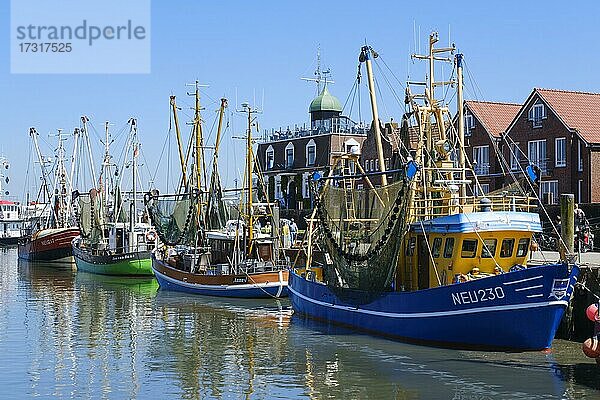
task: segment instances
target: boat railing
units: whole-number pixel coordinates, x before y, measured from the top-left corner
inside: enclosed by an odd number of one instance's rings
[[[413,216],[417,220],[424,220],[462,213],[466,213],[482,211],[510,211],[531,212],[535,210],[538,206],[535,198],[526,196],[494,195],[489,195],[485,196],[468,196],[464,197],[456,196],[440,198],[426,199],[416,199],[411,207]]]
[[[115,255],[132,253],[139,252],[143,252],[152,251],[156,248],[153,242],[149,243],[143,242],[142,243],[138,243],[134,246],[114,247],[116,248],[109,247],[105,245],[95,246],[81,246],[81,242],[78,247],[83,248],[92,255],[96,256],[109,255]]]

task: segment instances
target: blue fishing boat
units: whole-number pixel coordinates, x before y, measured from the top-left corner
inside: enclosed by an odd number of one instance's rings
[[[434,32],[429,38],[429,55],[416,57],[429,61],[429,73],[424,94],[414,95],[409,84],[406,90],[407,111],[395,136],[382,137],[379,123],[372,123],[371,133],[377,152],[378,167],[375,173],[366,173],[359,149],[338,156],[327,174],[314,173],[312,185],[315,207],[309,226],[308,239],[327,252],[326,263],[319,265],[309,262],[290,273],[288,292],[295,311],[309,317],[408,342],[447,347],[518,351],[549,348],[573,293],[579,271],[577,266],[566,261],[533,266],[529,259],[534,233],[542,231],[538,210],[541,203],[537,197],[536,178],[499,193],[485,193],[478,180],[477,171],[465,155],[462,86],[462,54],[453,57],[457,81],[433,82],[434,61],[445,60],[441,53],[454,53],[454,46],[444,49],[434,48],[439,36]],[[371,62],[379,56],[371,47],[363,46],[359,58],[366,66],[374,121],[379,121]],[[446,103],[435,99],[436,86],[456,84],[458,116],[453,118]],[[383,154],[383,143],[392,147],[391,161]]]

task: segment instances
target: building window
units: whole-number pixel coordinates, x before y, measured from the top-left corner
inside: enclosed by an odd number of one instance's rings
[[[555,166],[558,167],[565,167],[566,165],[566,138],[556,138],[555,141]]]
[[[542,200],[544,204],[558,204],[558,180],[552,181],[541,181],[541,190]]]
[[[532,122],[533,128],[537,128],[542,127],[542,120],[547,118],[546,109],[543,103],[538,103],[533,105],[529,111],[528,119]]]
[[[473,154],[474,170],[476,175],[489,175],[489,146],[485,146],[477,146],[473,147]]]
[[[546,139],[533,141],[528,142],[528,154],[529,162],[539,167],[542,173],[546,173]]]
[[[285,157],[285,162],[286,168],[292,168],[294,164],[294,146],[292,143],[288,143],[288,144],[285,149],[286,159]]]
[[[579,203],[583,203],[583,181],[584,180],[580,179],[578,181],[578,201]]]
[[[471,131],[475,126],[475,120],[473,116],[468,112],[466,112],[464,116],[464,134],[465,136],[469,136],[471,135]]]
[[[578,140],[578,170],[579,172],[583,171],[583,164],[582,149],[581,140]]]
[[[270,170],[273,169],[274,165],[274,152],[272,149],[268,149],[266,153],[266,158],[265,156],[266,162],[266,170]]]
[[[510,164],[511,170],[519,170],[520,166],[520,152],[519,143],[511,143],[509,147],[510,151]]]
[[[376,171],[380,171],[379,159],[376,159],[375,162],[375,167]]]
[[[311,166],[315,165],[316,150],[316,146],[312,145],[314,146],[308,146],[307,149],[307,166]]]

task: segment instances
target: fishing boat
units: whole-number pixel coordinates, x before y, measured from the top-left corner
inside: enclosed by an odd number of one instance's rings
[[[406,88],[406,111],[399,132],[399,142],[389,170],[384,161],[371,63],[378,55],[370,46],[361,48],[360,63],[366,65],[373,118],[372,128],[381,172],[365,174],[356,151],[340,156],[327,176],[316,173],[313,180],[316,207],[312,219],[317,227],[306,235],[327,249],[331,260],[321,268],[312,267],[310,263],[290,273],[289,293],[295,312],[309,317],[408,342],[447,347],[518,351],[536,350],[549,348],[572,295],[579,271],[577,266],[567,261],[536,266],[528,265],[529,251],[533,233],[541,231],[534,185],[520,194],[485,195],[468,194],[467,190],[478,185],[477,177],[465,154],[464,145],[462,82],[462,54],[454,54],[454,46],[447,48],[436,48],[437,32],[429,37],[429,54],[415,57],[429,61],[429,71],[424,94],[413,94],[410,85]],[[434,61],[444,60],[443,52],[455,55],[447,60],[454,62],[456,81],[434,82]],[[436,86],[457,85],[457,120],[451,117],[448,105],[435,98]],[[382,184],[377,187],[370,181],[376,175]],[[417,145],[411,149],[410,138],[416,138]]]
[[[218,169],[218,152],[222,134],[223,117],[227,103],[226,99],[221,99],[218,127],[212,160],[212,169],[210,183],[205,178],[205,150],[200,114],[199,87],[196,81],[195,102],[195,112],[189,149],[193,149],[192,163],[187,164],[188,157],[184,155],[180,131],[178,125],[175,97],[170,97],[177,136],[182,175],[179,194],[161,195],[156,192],[146,194],[146,205],[163,246],[153,253],[152,268],[161,288],[203,295],[226,297],[257,298],[281,297],[287,295],[288,264],[279,248],[277,205],[264,201],[255,201],[259,191],[254,189],[255,172],[258,171],[253,152],[252,132],[256,110],[244,103],[242,111],[247,114],[246,148],[247,152],[244,188],[240,190],[239,204],[227,204],[224,199]],[[259,174],[256,181],[264,194],[264,183]],[[188,179],[188,167],[191,172]]]
[[[19,258],[30,261],[52,263],[73,263],[71,242],[79,233],[79,229],[73,219],[73,212],[69,195],[71,187],[72,175],[67,174],[65,163],[65,151],[64,142],[67,138],[60,129],[57,134],[58,144],[55,163],[53,167],[54,173],[53,189],[51,193],[49,180],[50,176],[47,172],[46,166],[51,163],[50,159],[43,157],[38,142],[38,133],[35,128],[30,128],[30,134],[41,170],[42,183],[36,201],[30,202],[26,208],[23,235],[18,242],[18,254]]]
[[[105,123],[105,150],[99,182],[103,182],[100,190],[93,188],[87,193],[75,192],[73,196],[78,202],[79,207],[78,212],[81,234],[72,241],[72,250],[78,270],[101,275],[136,276],[152,276],[151,253],[155,248],[157,238],[152,226],[141,218],[144,212],[138,213],[137,168],[137,159],[139,152],[139,144],[137,140],[137,121],[133,118],[128,121],[130,129],[125,148],[125,154],[131,154],[132,191],[128,200],[124,199],[121,189],[122,173],[126,165],[124,157],[120,166],[114,164],[110,151],[111,138],[109,130],[109,122]],[[113,182],[112,176],[117,177]]]

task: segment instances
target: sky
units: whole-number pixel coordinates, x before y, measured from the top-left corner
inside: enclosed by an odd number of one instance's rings
[[[80,115],[87,115],[95,129],[101,133],[104,121],[111,121],[116,131],[123,128],[131,116],[137,118],[144,161],[145,180],[154,179],[159,188],[164,188],[168,176],[177,176],[176,172],[165,165],[176,156],[171,146],[171,159],[161,153],[170,131],[169,95],[176,95],[181,109],[182,130],[187,134],[189,127],[183,124],[192,116],[192,99],[186,95],[186,84],[197,80],[210,86],[202,89],[203,114],[210,137],[220,97],[229,98],[228,125],[220,158],[222,178],[229,187],[243,170],[244,143],[231,137],[244,133],[244,117],[234,111],[244,100],[263,109],[258,118],[261,130],[309,122],[308,105],[316,93],[315,85],[299,78],[312,75],[316,66],[317,47],[321,49],[322,65],[332,71],[330,91],[344,104],[355,82],[360,47],[366,42],[381,54],[391,86],[379,78],[381,87],[380,110],[382,119],[400,119],[404,107],[393,98],[392,89],[402,94],[401,84],[408,78],[423,80],[422,68],[408,59],[415,50],[415,40],[420,43],[421,51],[425,51],[428,33],[439,31],[441,43],[453,42],[464,55],[468,72],[465,99],[511,102],[523,102],[534,87],[600,92],[600,53],[594,48],[599,34],[600,2],[516,1],[494,1],[422,2],[380,1],[287,1],[226,2],[153,0],[151,12],[151,74],[10,74],[10,1],[3,0],[0,6],[0,55],[0,152],[11,161],[9,189],[12,195],[23,196],[30,127],[36,127],[45,144],[54,141],[47,135],[59,128],[71,131],[78,125]],[[361,102],[361,119],[370,121],[368,98],[364,92]],[[356,104],[351,115],[356,121],[358,117]],[[95,137],[93,144],[99,150],[101,145]]]

